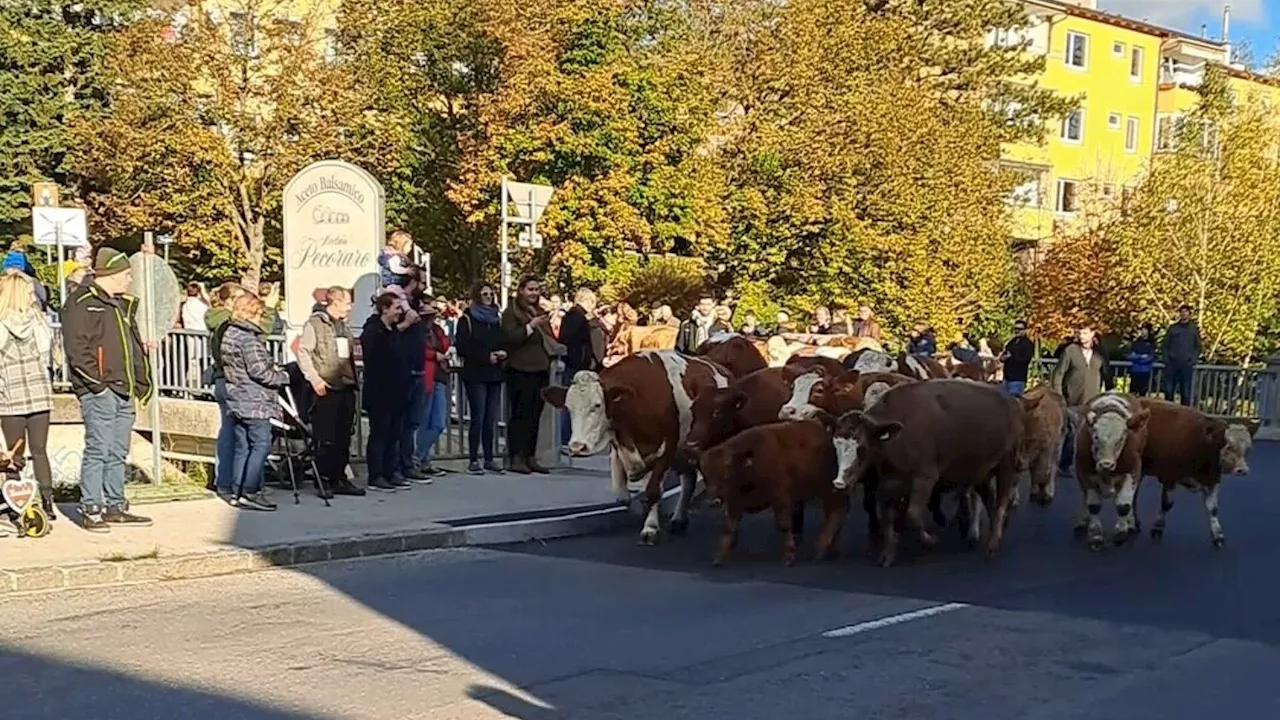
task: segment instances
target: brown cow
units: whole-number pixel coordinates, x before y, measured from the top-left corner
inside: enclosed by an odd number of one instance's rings
[[[697,349],[695,354],[712,361],[729,370],[733,377],[739,378],[765,368],[767,364],[754,345],[749,339],[739,334],[723,333],[706,340]]]
[[[793,526],[793,509],[808,501],[820,501],[823,513],[823,525],[817,541],[817,558],[834,554],[842,525],[848,511],[848,494],[832,486],[831,479],[836,470],[836,458],[828,425],[815,421],[777,422],[748,429],[704,452],[700,464],[708,492],[722,502],[724,522],[720,545],[713,562],[718,566],[727,560],[735,546],[742,515],[772,509],[783,540],[785,565],[794,564],[799,529]]]
[[[789,399],[779,410],[778,419],[786,420],[813,419],[820,411],[836,417],[855,409],[864,409],[867,400],[875,401],[884,391],[901,384],[917,381],[913,378],[893,372],[866,372],[850,371],[833,375],[824,370],[814,370],[794,377],[791,385],[793,389]]]
[[[702,394],[692,404],[692,423],[685,445],[686,452],[697,454],[748,428],[763,424],[777,422],[779,410],[790,396],[792,380],[802,371],[793,367],[762,369],[732,381],[727,387]]]
[[[991,515],[985,553],[990,560],[998,553],[1017,491],[1018,450],[1023,432],[1022,410],[1015,401],[996,388],[960,380],[941,380],[898,385],[885,393],[869,411],[852,411],[839,419],[834,438],[839,468],[833,484],[840,489],[859,483],[871,468],[880,476],[877,492],[884,541],[878,562],[884,568],[895,562],[899,538],[898,519],[900,505],[906,504],[905,518],[917,529],[925,546],[937,545],[938,540],[926,524],[926,509],[937,490],[975,491]],[[980,513],[970,510],[969,539],[977,541]]]
[[[1056,474],[1068,423],[1066,404],[1063,396],[1046,385],[1041,385],[1025,394],[1020,400],[1024,413],[1024,432],[1022,445],[1019,452],[1019,472],[1030,472],[1030,500],[1038,505],[1047,506],[1053,502],[1056,492]]]
[[[1135,397],[1110,391],[1095,398],[1083,407],[1081,428],[1076,434],[1075,457],[1076,475],[1081,488],[1082,502],[1075,524],[1075,532],[1087,531],[1089,546],[1092,550],[1101,550],[1106,540],[1099,516],[1103,500],[1113,496],[1118,516],[1113,540],[1116,545],[1124,544],[1137,530],[1133,505],[1142,471],[1142,454],[1148,435],[1148,421],[1151,414]]]
[[[1221,477],[1224,473],[1242,475],[1249,473],[1247,458],[1257,426],[1247,427],[1208,417],[1199,411],[1157,399],[1141,398],[1138,403],[1150,414],[1146,441],[1142,454],[1142,473],[1154,477],[1162,484],[1160,512],[1150,531],[1152,539],[1160,540],[1164,533],[1168,512],[1172,506],[1171,492],[1178,486],[1202,493],[1204,505],[1209,518],[1211,541],[1215,548],[1222,548],[1226,541],[1220,524],[1218,500]]]
[[[671,519],[670,531],[681,534],[687,526],[687,514],[696,484],[696,470],[680,451],[691,427],[693,402],[703,393],[729,385],[728,371],[705,358],[685,356],[675,351],[642,351],[597,374],[589,371],[577,372],[570,387],[547,387],[541,394],[553,407],[568,408],[572,430],[567,449],[574,456],[594,455],[609,447],[612,481],[620,503],[629,499],[629,483],[645,479],[645,523],[640,535],[642,544],[654,545],[660,532],[659,509],[665,473],[673,467],[680,476],[682,492]]]

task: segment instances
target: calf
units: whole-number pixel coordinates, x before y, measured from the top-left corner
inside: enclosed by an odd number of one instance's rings
[[[1142,452],[1142,472],[1157,479],[1161,485],[1160,511],[1150,533],[1154,540],[1163,538],[1168,512],[1172,507],[1171,492],[1178,486],[1201,493],[1209,521],[1211,541],[1215,548],[1223,547],[1225,539],[1220,522],[1218,499],[1222,474],[1244,475],[1248,473],[1247,457],[1257,426],[1229,425],[1221,420],[1209,417],[1197,410],[1157,399],[1141,398],[1138,403],[1151,415],[1147,425],[1147,436]]]
[[[723,333],[706,340],[697,349],[695,354],[716,363],[728,370],[734,378],[744,377],[748,374],[767,367],[767,363],[751,340],[739,334]]]
[[[696,484],[696,468],[681,452],[692,423],[692,405],[701,394],[729,385],[728,371],[705,358],[685,356],[673,350],[645,351],[627,357],[598,374],[590,371],[578,371],[569,388],[554,386],[543,389],[542,395],[553,407],[569,409],[571,432],[567,448],[572,456],[594,455],[610,447],[611,480],[620,502],[629,500],[629,483],[644,481],[645,522],[639,538],[642,544],[654,545],[660,531],[659,508],[666,472],[672,468],[680,475],[681,495],[671,519],[670,531],[680,534],[687,526],[687,514]]]
[[[1019,404],[994,387],[957,380],[902,384],[887,391],[875,406],[864,412],[854,410],[839,419],[834,438],[839,468],[832,484],[841,489],[860,482],[869,470],[879,474],[877,493],[883,537],[879,563],[883,568],[894,564],[899,540],[898,518],[901,504],[906,506],[905,517],[919,532],[923,545],[934,546],[939,541],[927,525],[925,509],[938,490],[975,491],[992,516],[985,549],[989,560],[998,554],[1017,490],[1018,451],[1023,433],[1023,417]],[[971,540],[978,540],[980,513],[970,511],[969,532]]]
[[[1089,546],[1092,550],[1100,550],[1106,541],[1099,516],[1104,499],[1113,497],[1118,515],[1113,541],[1117,545],[1124,544],[1136,531],[1134,504],[1138,482],[1142,475],[1142,455],[1148,434],[1148,421],[1151,414],[1137,399],[1125,394],[1107,393],[1095,398],[1084,407],[1082,427],[1076,435],[1075,456],[1076,475],[1081,488],[1082,502],[1075,524],[1075,532],[1087,531]]]
[[[816,549],[819,559],[834,554],[842,526],[848,510],[848,495],[831,484],[837,465],[828,425],[815,421],[777,422],[748,429],[704,452],[699,463],[708,492],[722,502],[724,521],[720,544],[713,563],[718,566],[727,561],[735,547],[742,515],[772,509],[783,543],[784,564],[791,567],[796,557],[798,529],[794,526],[793,509],[808,501],[820,501],[823,514],[823,522]]]
[[[1056,473],[1067,429],[1067,409],[1064,397],[1046,385],[1041,385],[1025,394],[1020,400],[1024,415],[1024,432],[1022,444],[1019,451],[1019,472],[1030,472],[1030,500],[1038,505],[1047,506],[1053,502],[1056,492]]]

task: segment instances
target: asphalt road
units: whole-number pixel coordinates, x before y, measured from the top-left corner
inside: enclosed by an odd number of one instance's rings
[[[719,520],[708,511],[694,516],[690,534],[650,549],[635,546],[636,532],[514,547],[460,550],[168,584],[35,596],[0,602],[0,679],[22,717],[173,718],[514,718],[788,720],[802,718],[937,720],[1183,720],[1223,717],[1280,717],[1280,531],[1273,519],[1280,497],[1272,469],[1280,466],[1280,448],[1258,447],[1252,477],[1229,479],[1221,500],[1227,548],[1212,550],[1203,506],[1191,495],[1178,496],[1163,544],[1141,537],[1128,546],[1091,554],[1069,531],[1076,489],[1062,486],[1054,508],[1020,508],[1000,559],[989,565],[951,535],[952,547],[928,555],[908,545],[894,569],[876,569],[861,555],[863,519],[854,513],[842,560],[783,569],[771,519],[759,516],[745,525],[738,562],[718,570],[709,567]],[[1146,488],[1141,509],[1149,524],[1157,494]]]

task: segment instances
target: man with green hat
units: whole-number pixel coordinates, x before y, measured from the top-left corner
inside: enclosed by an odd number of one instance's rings
[[[135,417],[134,398],[147,403],[152,397],[152,375],[147,353],[136,326],[137,298],[128,294],[132,278],[128,256],[113,248],[101,248],[93,261],[93,280],[73,289],[61,312],[64,347],[72,389],[79,401],[85,428],[85,443],[82,457],[80,487],[80,514],[82,527],[91,532],[109,532],[112,526],[150,526],[152,520],[130,513],[124,493],[126,463]]]

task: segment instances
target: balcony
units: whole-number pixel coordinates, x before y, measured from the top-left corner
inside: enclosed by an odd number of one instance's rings
[[[1160,79],[1161,84],[1187,88],[1198,88],[1203,81],[1205,66],[1204,62],[1198,63],[1187,63],[1169,59],[1161,64]]]

